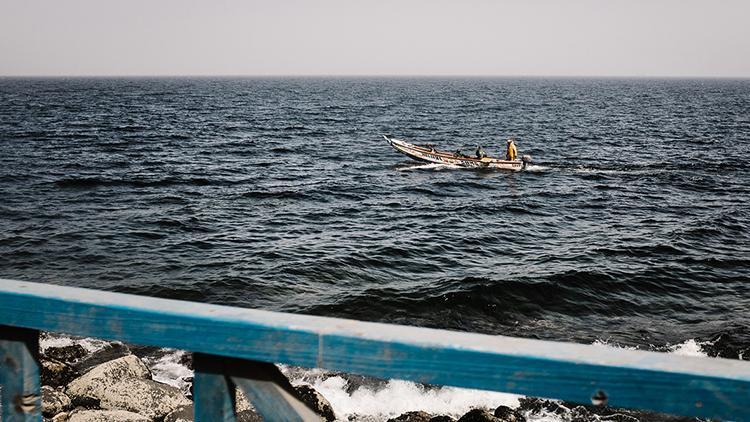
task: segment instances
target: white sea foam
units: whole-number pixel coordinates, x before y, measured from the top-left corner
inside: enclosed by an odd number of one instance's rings
[[[462,167],[455,165],[435,163],[428,163],[426,164],[422,164],[418,165],[401,167],[396,170],[401,171],[424,170],[431,170],[454,169],[461,169]]]
[[[360,386],[350,393],[347,379],[339,376],[325,376],[323,371],[318,370],[302,371],[290,371],[286,366],[281,366],[282,371],[288,376],[293,384],[309,384],[324,396],[331,404],[339,420],[347,420],[351,417],[357,420],[372,421],[383,421],[409,411],[424,411],[438,415],[449,415],[457,418],[473,408],[484,408],[492,410],[501,405],[517,408],[519,396],[511,394],[449,387],[426,387],[409,381],[391,380],[380,386]]]
[[[708,357],[708,354],[703,351],[702,348],[705,345],[711,344],[711,342],[699,342],[693,339],[690,339],[682,343],[670,346],[668,348],[670,352],[679,355],[685,356]]]
[[[40,349],[43,351],[51,347],[64,347],[77,344],[81,346],[89,353],[91,353],[102,349],[108,344],[112,342],[91,338],[75,338],[67,336],[55,334],[48,334],[40,339]]]
[[[527,164],[527,165],[524,170],[524,171],[531,172],[544,172],[550,169],[552,167],[541,165],[531,164]]]
[[[193,377],[193,371],[188,368],[180,362],[182,357],[187,353],[181,350],[165,349],[161,349],[162,355],[156,358],[146,357],[144,361],[151,371],[154,380],[163,383],[179,388],[185,392],[189,386],[185,381],[186,378]]]

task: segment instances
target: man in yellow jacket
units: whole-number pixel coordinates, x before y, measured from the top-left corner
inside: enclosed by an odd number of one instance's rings
[[[517,150],[513,139],[511,138],[507,140],[506,159],[507,160],[516,160],[517,158]]]

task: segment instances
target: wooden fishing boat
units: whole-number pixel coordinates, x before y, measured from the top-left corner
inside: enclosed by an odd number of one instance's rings
[[[384,135],[384,137],[394,149],[411,158],[420,161],[432,163],[458,166],[470,168],[487,168],[520,171],[524,169],[530,161],[530,156],[525,155],[519,160],[502,160],[497,158],[487,157],[480,158],[463,155],[464,154],[439,151],[430,146],[418,146],[405,141],[394,138],[388,135]]]

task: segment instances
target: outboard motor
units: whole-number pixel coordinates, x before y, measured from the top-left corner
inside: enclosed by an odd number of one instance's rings
[[[521,159],[523,163],[523,168],[524,168],[532,161],[532,157],[530,155],[526,154],[522,156]]]

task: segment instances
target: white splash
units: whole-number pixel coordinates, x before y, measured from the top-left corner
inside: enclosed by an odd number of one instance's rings
[[[711,343],[709,342],[698,342],[694,339],[690,339],[682,343],[674,345],[667,347],[671,354],[672,353],[678,355],[686,356],[705,357],[709,355],[702,350],[702,346]]]
[[[427,164],[423,164],[411,166],[403,167],[396,169],[399,171],[426,170],[431,170],[454,169],[461,169],[461,166],[447,164],[433,163],[429,163]]]
[[[531,172],[544,172],[550,169],[552,167],[541,165],[531,164],[527,164],[524,170],[524,171]]]
[[[185,378],[193,377],[193,371],[188,368],[180,362],[182,357],[187,353],[181,350],[165,349],[160,350],[165,354],[157,358],[145,357],[144,361],[151,371],[153,380],[176,387],[184,391],[188,389],[189,385],[185,382]]]
[[[366,421],[385,421],[409,411],[423,411],[436,415],[448,415],[458,418],[473,408],[485,408],[491,411],[501,405],[517,408],[519,395],[449,387],[426,387],[409,381],[391,380],[383,385],[376,387],[360,386],[349,394],[347,380],[339,376],[324,377],[322,371],[315,370],[292,373],[286,367],[280,367],[294,384],[306,383],[311,385],[330,402],[339,420],[349,420],[350,417]]]
[[[110,342],[93,338],[75,338],[62,335],[48,334],[40,338],[40,349],[43,351],[51,347],[65,347],[75,345],[81,345],[88,353],[92,353],[102,349],[109,344],[114,342]]]

